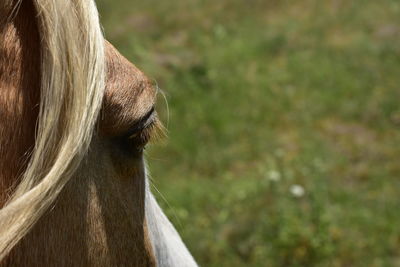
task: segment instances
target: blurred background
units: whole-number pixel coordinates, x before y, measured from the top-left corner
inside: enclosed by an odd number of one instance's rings
[[[99,0],[98,4],[106,36],[125,56],[151,77],[166,94],[169,105],[169,122],[165,101],[160,98],[159,107],[170,132],[167,144],[150,146],[148,160],[156,193],[160,203],[201,266],[400,266],[400,1],[396,0],[297,0],[179,0],[167,1],[145,0]]]

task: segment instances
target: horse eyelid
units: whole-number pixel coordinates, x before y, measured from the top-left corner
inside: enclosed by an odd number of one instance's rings
[[[155,110],[153,106],[147,113],[130,127],[123,136],[123,137],[130,138],[136,135],[148,127],[155,121],[157,116]]]

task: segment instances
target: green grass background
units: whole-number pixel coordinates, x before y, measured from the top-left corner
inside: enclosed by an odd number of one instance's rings
[[[169,105],[169,138],[166,145],[149,148],[148,159],[155,187],[163,194],[157,197],[196,259],[203,266],[400,266],[400,0],[297,0],[179,0],[167,1],[99,0],[98,4],[106,36],[123,54],[152,78],[166,93]],[[304,195],[296,197],[290,190],[294,184],[304,187]],[[158,106],[167,125],[166,106],[161,98]]]

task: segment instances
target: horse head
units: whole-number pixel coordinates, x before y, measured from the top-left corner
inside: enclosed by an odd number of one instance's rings
[[[149,140],[162,134],[163,129],[155,110],[157,89],[145,74],[125,58],[109,43],[103,38],[95,4],[89,0],[4,0],[0,7],[0,208],[0,266],[196,266],[195,262],[172,225],[159,207],[150,191],[143,151]]]

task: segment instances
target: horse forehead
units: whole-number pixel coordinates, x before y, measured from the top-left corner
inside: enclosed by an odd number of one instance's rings
[[[103,102],[102,123],[102,130],[105,134],[110,135],[117,134],[129,128],[132,124],[143,116],[152,108],[155,103],[156,95],[156,89],[153,84],[145,74],[124,57],[108,42],[105,42],[106,69],[106,89]]]

